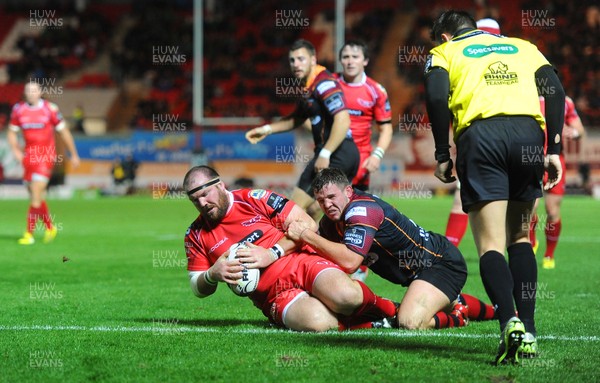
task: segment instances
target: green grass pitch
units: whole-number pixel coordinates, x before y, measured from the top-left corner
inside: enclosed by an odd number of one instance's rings
[[[567,197],[563,203],[563,233],[556,253],[557,269],[539,271],[537,318],[541,357],[523,362],[521,366],[492,367],[498,340],[497,322],[472,322],[467,328],[421,332],[386,330],[315,334],[295,333],[269,328],[267,321],[248,299],[237,297],[223,285],[209,299],[196,299],[189,288],[183,244],[184,231],[196,215],[188,200],[129,197],[118,199],[48,201],[53,217],[60,230],[55,242],[26,247],[15,244],[25,224],[27,201],[0,201],[0,382],[185,382],[438,382],[575,382],[600,380],[600,303],[599,201],[581,197]],[[448,197],[392,201],[397,207],[425,229],[443,232],[452,200]],[[468,232],[460,247],[468,261],[469,277],[464,291],[488,301],[480,280],[472,235]],[[400,301],[405,290],[372,275],[366,281],[379,294]],[[544,251],[543,231],[537,231],[542,242],[538,254]]]

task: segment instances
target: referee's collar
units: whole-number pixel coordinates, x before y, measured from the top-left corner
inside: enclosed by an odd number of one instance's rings
[[[470,32],[477,31],[477,29],[476,28],[466,27],[468,28],[463,28],[458,30],[453,36],[451,40],[453,41],[460,38],[463,35]]]

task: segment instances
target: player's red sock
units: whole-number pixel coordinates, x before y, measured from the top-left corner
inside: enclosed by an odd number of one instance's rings
[[[459,296],[459,301],[463,304],[468,306],[468,319],[476,321],[481,321],[494,319],[495,315],[495,311],[492,305],[488,304],[473,296],[467,294],[461,293]]]
[[[356,281],[361,287],[363,294],[363,302],[352,314],[353,317],[359,317],[363,315],[367,315],[373,318],[384,318],[396,315],[396,306],[394,302],[388,299],[380,297],[374,294],[367,285],[360,281]]]
[[[535,232],[538,222],[538,215],[534,214],[532,217],[529,228],[529,238],[532,246],[535,246],[536,239],[536,235]]]
[[[466,325],[466,323],[461,315],[450,314],[440,311],[434,315],[435,325],[436,329],[448,328],[457,327],[462,327]]]
[[[558,242],[561,230],[562,225],[560,220],[554,222],[548,222],[545,228],[546,242],[546,248],[545,257],[554,258],[554,252]]]
[[[447,224],[446,231],[445,235],[451,243],[458,247],[467,229],[468,223],[468,215],[463,213],[450,213]]]
[[[50,229],[52,226],[52,222],[47,205],[45,201],[42,201],[40,208],[41,217],[47,229]]]
[[[36,208],[30,205],[29,208],[27,216],[27,231],[32,234],[35,230],[37,221],[41,218],[41,212],[40,207]]]

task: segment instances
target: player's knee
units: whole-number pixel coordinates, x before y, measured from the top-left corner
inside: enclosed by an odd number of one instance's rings
[[[357,308],[361,305],[363,300],[363,296],[362,291],[359,286],[354,287],[353,285],[352,288],[339,288],[332,294],[333,300],[332,305],[335,307],[330,307],[331,310],[337,313],[348,315],[352,313]]]
[[[302,331],[317,332],[322,332],[327,331],[331,329],[337,328],[338,324],[337,320],[331,313],[325,312],[319,310],[315,310],[315,311],[311,313],[305,318],[305,322]]]

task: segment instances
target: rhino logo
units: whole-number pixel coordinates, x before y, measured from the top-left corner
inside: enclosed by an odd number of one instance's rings
[[[518,76],[516,72],[509,72],[509,68],[508,65],[500,61],[497,61],[488,66],[488,72],[483,75],[487,85],[509,85],[518,83]]]
[[[500,61],[498,61],[488,66],[488,68],[491,74],[506,74],[508,70],[508,66]]]

